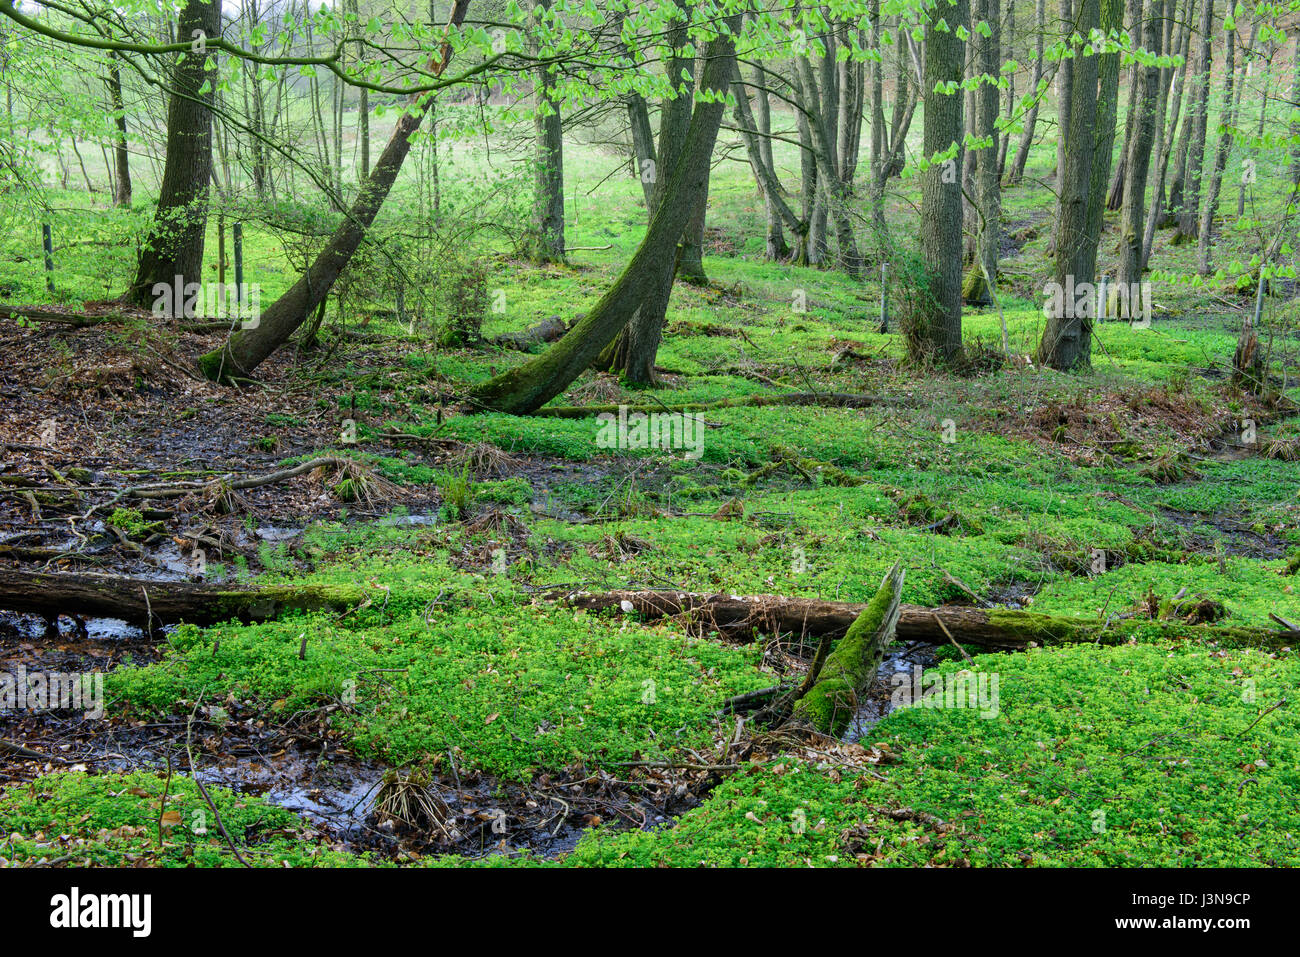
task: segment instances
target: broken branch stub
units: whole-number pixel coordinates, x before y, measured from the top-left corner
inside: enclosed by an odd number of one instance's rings
[[[842,734],[857,709],[859,696],[869,687],[879,669],[886,648],[893,643],[901,611],[900,602],[904,571],[897,562],[886,575],[879,590],[829,655],[815,684],[795,704],[790,723],[810,727],[820,732],[835,736]]]

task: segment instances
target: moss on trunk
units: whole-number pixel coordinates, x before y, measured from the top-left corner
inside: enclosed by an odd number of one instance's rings
[[[810,690],[795,704],[792,721],[838,737],[848,725],[858,705],[858,695],[869,686],[878,671],[885,649],[893,642],[900,611],[900,600],[904,571],[897,563],[886,575],[878,592],[828,656],[819,678]]]

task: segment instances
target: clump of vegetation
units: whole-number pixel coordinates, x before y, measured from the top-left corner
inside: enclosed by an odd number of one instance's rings
[[[116,508],[108,518],[107,523],[120,531],[129,539],[143,539],[160,531],[164,527],[161,522],[151,522],[146,520],[140,510],[131,508]]]
[[[438,293],[441,317],[438,334],[438,343],[446,348],[473,345],[480,341],[483,323],[488,313],[490,298],[487,282],[487,271],[483,262],[476,258],[461,262],[449,261],[438,285]]]
[[[450,521],[459,521],[468,517],[473,494],[473,484],[470,479],[469,467],[465,466],[459,471],[446,471],[436,482],[442,498],[442,508],[444,516]]]

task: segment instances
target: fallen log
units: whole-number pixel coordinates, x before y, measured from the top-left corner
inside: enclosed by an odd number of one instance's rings
[[[886,649],[893,644],[900,615],[900,596],[905,573],[897,562],[886,575],[876,595],[855,620],[830,654],[814,683],[794,704],[790,724],[805,726],[836,737],[842,736],[858,707],[860,697],[871,685],[879,669]]]
[[[168,327],[187,332],[199,332],[229,331],[235,323],[230,320],[192,320],[188,321],[162,320],[143,309],[128,310],[116,309],[111,311],[98,313],[70,312],[48,307],[0,304],[0,317],[24,318],[82,329],[105,324],[138,321],[166,322]]]
[[[285,611],[346,611],[362,605],[372,593],[359,586],[287,583],[241,587],[229,585],[155,580],[96,574],[48,573],[0,567],[0,609],[52,616],[65,614],[122,619],[131,623],[157,625],[183,621],[204,625],[230,620],[255,621],[270,619]],[[899,640],[944,643],[949,639],[990,650],[1023,650],[1032,642],[1041,646],[1085,642],[1119,645],[1137,633],[1213,641],[1225,646],[1277,650],[1300,643],[1300,630],[1271,631],[1263,628],[1192,625],[1176,621],[1126,620],[1104,625],[1093,621],[1014,610],[943,606],[934,609],[902,604],[896,633]],[[867,606],[859,603],[767,596],[708,595],[667,591],[616,591],[597,593],[553,591],[546,596],[583,610],[634,612],[646,620],[687,615],[695,623],[747,641],[758,633],[802,636],[843,635]]]
[[[506,333],[490,337],[486,341],[498,347],[526,352],[539,345],[559,340],[566,333],[568,328],[559,316],[552,316],[539,323],[520,332]]]
[[[336,585],[261,585],[250,588],[175,581],[171,582],[93,574],[64,574],[0,569],[0,609],[52,616],[63,614],[111,618],[146,627],[185,621],[202,626],[235,619],[247,622],[270,619],[285,611],[347,611],[365,602],[366,596],[361,588]]]
[[[842,393],[794,392],[733,397],[714,401],[652,406],[622,406],[628,414],[643,413],[678,413],[701,412],[728,408],[782,406],[815,406],[835,408],[911,407],[916,400],[905,397],[887,397],[868,394]],[[537,417],[550,417],[571,419],[592,417],[607,413],[619,414],[620,405],[548,406],[531,413]]]
[[[1086,642],[1102,644],[1123,644],[1139,631],[1149,636],[1153,631],[1175,638],[1197,638],[1235,647],[1256,647],[1276,650],[1300,643],[1300,630],[1273,631],[1254,627],[1191,625],[1177,621],[1128,619],[1109,623],[1009,609],[942,606],[935,608],[901,605],[896,637],[900,640],[946,643],[950,634],[956,642],[993,650],[1023,650],[1032,642],[1041,646]],[[612,591],[599,593],[553,592],[548,596],[589,611],[620,611],[651,619],[681,616],[734,637],[748,638],[756,634],[783,634],[799,636],[843,635],[867,606],[860,603],[815,600],[768,595],[744,596],[663,591]]]

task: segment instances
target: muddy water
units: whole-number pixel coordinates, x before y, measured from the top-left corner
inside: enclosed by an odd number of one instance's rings
[[[332,846],[392,858],[451,853],[469,856],[525,851],[550,857],[572,849],[589,826],[646,828],[668,825],[703,796],[652,779],[634,784],[579,770],[542,776],[524,785],[461,769],[454,755],[445,755],[427,790],[446,813],[439,826],[413,827],[379,813],[376,804],[388,766],[353,755],[328,721],[328,709],[289,718],[275,726],[256,707],[228,701],[217,707],[200,707],[190,730],[187,713],[164,716],[149,722],[131,722],[110,715],[94,721],[75,711],[0,710],[0,737],[49,756],[39,761],[5,755],[0,761],[0,784],[17,784],[54,768],[112,772],[146,769],[187,773],[186,735],[190,736],[199,779],[241,794],[253,795],[302,815]],[[157,659],[160,642],[121,622],[86,618],[84,635],[64,617],[58,637],[47,636],[43,617],[0,613],[0,671],[107,672],[124,663],[144,664]]]
[[[913,669],[927,667],[935,661],[935,646],[921,643],[912,643],[905,646],[896,645],[886,653],[871,688],[859,701],[859,707],[843,736],[844,740],[850,742],[870,741],[870,732],[894,707],[893,697],[900,685],[910,688]]]

